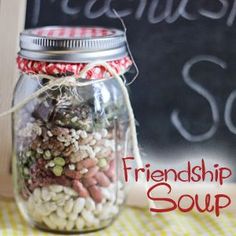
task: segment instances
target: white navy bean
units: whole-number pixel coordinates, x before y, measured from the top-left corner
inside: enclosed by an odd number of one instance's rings
[[[64,193],[61,193],[54,195],[52,198],[53,201],[57,201],[63,199],[64,199],[65,195],[64,197]]]
[[[79,214],[83,209],[85,205],[85,199],[83,198],[77,198],[75,201],[73,211],[73,213]]]
[[[64,230],[66,226],[67,222],[67,220],[62,218],[58,217],[56,221],[56,223],[58,227],[59,230]]]
[[[78,218],[78,214],[72,212],[72,213],[69,214],[68,218],[70,221],[74,221]]]
[[[46,201],[50,201],[51,197],[51,195],[47,188],[43,187],[42,190],[42,194],[41,192],[42,198],[45,202]]]
[[[66,227],[65,227],[67,231],[71,231],[74,227],[75,223],[74,221],[69,221],[71,220],[67,221]]]
[[[99,227],[101,221],[109,220],[119,213],[119,205],[123,203],[124,197],[123,185],[118,182],[118,197],[116,202],[116,189],[117,185],[111,183],[107,188],[101,188],[103,198],[101,203],[96,203],[91,197],[84,198],[78,197],[78,194],[71,188],[58,185],[53,185],[49,187],[36,188],[33,193],[29,198],[27,204],[28,209],[33,220],[39,224],[44,223],[49,228],[55,230],[71,231],[76,229],[81,231],[85,228],[95,227]]]
[[[57,227],[58,226],[54,223],[56,222],[54,222],[47,217],[44,217],[43,220],[44,223],[51,229],[55,230]]]
[[[52,191],[50,193],[51,197],[51,201],[54,197],[55,199],[55,197],[57,193],[56,193]]]
[[[111,196],[111,195],[110,191],[106,188],[101,188],[102,193],[104,197],[105,198],[110,200]]]
[[[94,212],[94,214],[98,215],[102,212],[103,208],[103,207],[101,203],[99,203],[99,205],[98,203]]]
[[[110,211],[109,209],[104,209],[102,213],[98,216],[100,220],[106,220],[110,218],[110,213],[109,215]]]
[[[43,222],[42,221],[42,216],[35,210],[36,211],[32,211],[32,217],[34,220],[35,221],[39,223]]]
[[[94,219],[94,215],[92,214],[93,213],[85,209],[83,209],[83,212],[82,210],[81,214],[86,223],[86,224],[90,224],[88,223],[92,224]]]
[[[78,196],[78,193],[73,190],[73,189],[66,187],[64,187],[64,190],[65,194],[73,196]]]
[[[51,185],[49,188],[52,192],[59,193],[63,191],[63,186],[59,185]]]
[[[78,230],[82,230],[84,228],[85,224],[85,222],[83,218],[81,217],[80,217],[76,220],[75,225],[76,223],[76,227]]]
[[[66,199],[64,198],[57,200],[56,203],[58,206],[64,206]]]
[[[62,207],[58,207],[56,211],[57,215],[62,218],[66,218],[67,216],[67,215]]]
[[[72,197],[69,195],[65,195],[64,198],[66,200],[68,200]]]
[[[40,188],[36,188],[33,193],[34,196],[34,200],[37,202],[41,202],[42,198],[41,200],[41,192]]]
[[[49,216],[51,212],[47,209],[45,207],[43,204],[37,204],[35,210],[36,208],[36,210],[41,216],[46,217],[44,216]]]
[[[74,203],[73,199],[69,199],[65,204],[64,209],[65,212],[69,214],[72,210],[73,208]]]
[[[57,209],[57,205],[53,202],[47,202],[44,204],[46,211],[49,211],[50,213],[50,214]]]
[[[95,203],[91,198],[87,198],[85,204],[85,208],[89,211],[94,211],[96,208]]]

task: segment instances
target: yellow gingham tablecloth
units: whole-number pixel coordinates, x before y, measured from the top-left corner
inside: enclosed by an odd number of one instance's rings
[[[160,236],[165,235],[172,236],[206,236],[210,235],[215,236],[225,236],[223,235],[232,236],[236,235],[236,213],[224,213],[218,218],[217,218],[211,214],[190,213],[186,214],[174,212],[161,214],[155,216],[151,216],[148,210],[132,208],[126,207],[114,224],[105,230],[94,233],[85,234],[89,236],[102,236],[129,235],[133,236],[142,235],[151,235]],[[49,236],[54,234],[42,232],[36,229],[30,228],[20,215],[15,203],[11,201],[0,200],[0,236],[23,236],[27,235],[38,236]]]

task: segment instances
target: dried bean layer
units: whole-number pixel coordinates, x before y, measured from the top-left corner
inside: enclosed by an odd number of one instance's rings
[[[106,113],[105,122],[103,117],[99,119],[95,116],[91,106],[84,103],[74,106],[70,98],[66,96],[55,101],[47,99],[37,105],[30,118],[28,120],[26,110],[21,111],[25,114],[20,114],[21,119],[18,119],[18,132],[16,155],[18,167],[18,188],[20,204],[25,206],[27,213],[37,226],[52,230],[71,231],[79,231],[97,229],[105,226],[105,222],[113,219],[119,212],[119,206],[124,202],[124,191],[121,182],[117,180],[116,165],[116,155],[120,155],[123,149],[117,140],[120,138],[123,131],[121,127],[115,126],[111,123],[114,114]],[[22,120],[23,115],[27,117]]]

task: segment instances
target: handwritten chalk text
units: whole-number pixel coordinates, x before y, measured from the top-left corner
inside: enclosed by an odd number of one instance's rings
[[[114,8],[122,18],[131,17],[138,21],[146,20],[151,24],[156,24],[164,22],[171,24],[182,18],[183,19],[189,21],[194,21],[204,18],[217,21],[224,18],[227,26],[233,26],[236,16],[236,0],[215,0],[213,7],[209,8],[209,2],[213,2],[209,0],[202,1],[198,4],[193,4],[193,0],[179,0],[177,4],[176,4],[175,0],[132,0],[128,1],[108,0],[89,0],[85,2],[80,1],[72,5],[72,0],[62,0],[58,1],[52,0],[48,4],[58,4],[60,1],[61,11],[65,14],[75,17],[81,14],[89,19],[97,19],[101,17],[116,18],[116,16],[113,11]],[[32,25],[37,26],[40,17],[41,7],[40,0],[34,0],[34,5],[32,17]]]

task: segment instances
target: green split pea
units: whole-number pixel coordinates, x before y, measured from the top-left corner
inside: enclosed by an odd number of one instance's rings
[[[55,168],[54,166],[52,170],[55,176],[61,176],[63,171],[63,167],[59,166],[55,166]]]
[[[99,160],[98,165],[100,168],[105,168],[107,165],[107,160],[104,158],[103,158]]]
[[[63,167],[65,164],[65,160],[61,157],[57,157],[53,159],[53,162],[55,165],[52,170],[54,174],[54,175],[59,176],[61,176],[63,171]]]

